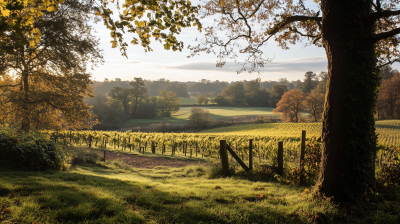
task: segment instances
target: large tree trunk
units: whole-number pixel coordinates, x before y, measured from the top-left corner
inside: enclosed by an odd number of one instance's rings
[[[322,37],[328,60],[328,80],[322,130],[323,151],[320,176],[316,186],[319,192],[329,197],[333,196],[335,200],[342,201],[359,197],[373,181],[373,156],[375,152],[377,139],[374,124],[374,108],[376,100],[376,91],[379,84],[379,74],[376,69],[376,60],[374,54],[374,44],[370,37],[374,29],[374,24],[366,19],[370,8],[370,1],[358,0],[349,1],[341,0],[323,0],[321,5],[322,13]]]

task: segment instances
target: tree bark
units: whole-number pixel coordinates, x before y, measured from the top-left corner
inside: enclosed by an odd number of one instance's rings
[[[29,76],[27,72],[23,72],[22,77],[23,86],[22,84],[23,98],[22,107],[23,113],[21,125],[21,130],[25,132],[29,132],[30,128],[30,113],[28,101],[29,101]]]
[[[374,125],[374,108],[376,101],[376,92],[380,81],[379,73],[376,68],[376,59],[374,53],[374,43],[371,37],[374,32],[374,23],[368,19],[367,15],[371,9],[370,1],[358,0],[349,1],[341,0],[323,0],[321,5],[322,15],[322,39],[328,61],[328,79],[322,130],[323,153],[322,155],[321,170],[317,184],[318,191],[328,197],[333,197],[337,201],[351,200],[360,196],[373,181],[373,156],[376,150],[377,138]]]

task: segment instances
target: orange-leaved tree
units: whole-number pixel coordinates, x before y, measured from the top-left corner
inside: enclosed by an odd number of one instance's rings
[[[300,90],[294,89],[292,90],[284,93],[281,99],[277,104],[277,108],[273,110],[274,114],[279,112],[282,114],[282,118],[283,118],[290,122],[299,122],[301,113],[305,108],[306,103],[306,99],[305,94]]]
[[[381,118],[391,118],[391,119],[400,117],[400,76],[397,76],[397,75],[389,79],[386,79],[382,81],[382,85],[379,90],[377,106],[377,109],[379,113],[378,116]]]

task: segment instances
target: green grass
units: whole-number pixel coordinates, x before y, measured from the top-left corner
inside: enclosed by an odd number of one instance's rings
[[[312,215],[329,211],[328,220],[338,215],[338,209],[330,202],[309,200],[308,194],[303,196],[304,187],[300,188],[284,187],[278,183],[234,178],[207,179],[207,167],[197,166],[179,168],[157,167],[153,169],[138,169],[129,167],[117,161],[76,166],[68,171],[58,172],[54,171],[38,172],[17,171],[0,169],[1,180],[0,185],[0,207],[4,212],[0,216],[0,220],[6,220],[17,223],[167,223],[296,223],[303,222],[308,223],[312,221]],[[215,189],[217,185],[222,189]]]
[[[256,173],[246,176],[240,175],[224,178],[210,178],[210,174],[213,173],[212,166],[191,166],[179,168],[159,167],[152,169],[132,168],[119,160],[103,162],[98,161],[76,165],[65,171],[52,171],[34,172],[8,169],[0,166],[0,223],[60,223],[247,223],[372,223],[398,223],[400,218],[397,212],[390,213],[399,203],[395,201],[380,203],[376,210],[363,212],[363,208],[351,208],[352,212],[357,211],[357,216],[348,215],[328,200],[312,199],[309,186],[295,187],[279,184]],[[70,153],[78,155],[98,155],[98,150],[72,147]],[[101,154],[93,157],[100,158]],[[319,217],[319,222],[314,221]]]
[[[197,98],[191,97],[182,97],[181,105],[190,105],[197,104],[196,99]]]
[[[213,119],[229,119],[233,117],[244,116],[254,116],[263,115],[269,117],[274,117],[278,118],[280,115],[279,113],[275,114],[271,111],[276,108],[266,107],[238,107],[216,106],[205,106],[201,108],[209,111]],[[168,123],[175,124],[187,124],[190,114],[192,107],[181,107],[179,111],[168,118],[158,117],[151,119],[132,119],[124,123],[123,126],[141,126],[148,125],[154,123],[161,123],[164,121]]]

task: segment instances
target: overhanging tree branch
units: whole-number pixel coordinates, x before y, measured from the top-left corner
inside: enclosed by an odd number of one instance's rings
[[[294,16],[291,16],[284,18],[281,22],[277,24],[271,29],[266,32],[270,35],[273,35],[277,33],[281,29],[285,27],[287,25],[294,22],[298,22],[311,21],[320,22],[322,21],[322,17],[303,16],[298,15]]]
[[[394,36],[398,34],[400,34],[400,28],[395,28],[397,29],[394,29],[390,31],[377,34],[376,33],[373,37],[374,42],[380,41],[381,40],[386,39],[390,37]]]
[[[392,11],[388,10],[384,10],[386,11],[380,11],[373,13],[369,14],[372,16],[377,19],[384,18],[392,16],[400,15],[400,10]]]
[[[14,85],[0,85],[0,88],[9,87],[15,87],[20,86],[20,84],[16,84]]]
[[[318,34],[317,36],[313,35],[304,34],[296,29],[294,29],[290,27],[289,30],[293,32],[297,33],[302,36],[304,37],[317,38],[318,38]]]

